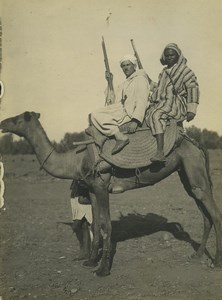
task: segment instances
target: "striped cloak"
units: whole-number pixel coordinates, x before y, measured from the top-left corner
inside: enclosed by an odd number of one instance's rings
[[[153,93],[151,97],[151,106],[148,110],[148,121],[152,131],[153,135],[164,133],[167,121],[171,119],[174,119],[178,121],[182,121],[186,119],[187,112],[192,112],[196,114],[196,110],[199,103],[199,86],[196,77],[194,73],[186,64],[187,60],[186,60],[181,53],[179,57],[178,63],[174,65],[170,70],[166,66],[161,73],[160,72],[158,83],[154,89]]]

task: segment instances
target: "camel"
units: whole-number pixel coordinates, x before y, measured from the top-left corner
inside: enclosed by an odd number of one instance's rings
[[[119,169],[113,176],[111,173],[103,174],[96,174],[92,171],[93,163],[87,150],[80,146],[65,153],[57,153],[50,142],[42,126],[39,121],[40,114],[33,112],[26,112],[17,116],[3,120],[0,124],[0,129],[4,132],[9,132],[25,138],[33,147],[40,164],[43,169],[53,176],[61,179],[80,180],[84,181],[87,185],[89,189],[93,215],[93,228],[94,236],[90,258],[83,264],[87,266],[92,267],[97,266],[100,241],[102,237],[102,255],[100,263],[96,271],[97,276],[105,276],[110,274],[112,257],[111,250],[111,232],[112,228],[111,224],[109,202],[109,193],[112,193],[112,179],[116,178],[118,182],[122,187],[124,191],[152,185],[162,180],[174,172],[178,172],[180,178],[183,185],[189,196],[193,198],[202,214],[204,223],[204,229],[200,245],[195,255],[200,258],[204,253],[207,242],[212,225],[214,225],[216,237],[216,252],[214,262],[214,266],[222,267],[222,215],[217,206],[213,198],[211,182],[209,172],[208,158],[204,151],[189,139],[183,138],[182,142],[169,153],[165,166],[159,167],[152,164],[149,166],[141,168],[139,174],[125,170]]]

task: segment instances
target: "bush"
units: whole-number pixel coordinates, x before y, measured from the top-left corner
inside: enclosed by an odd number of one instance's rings
[[[30,144],[23,138],[19,139],[21,140],[15,141],[13,139],[13,135],[11,134],[7,134],[0,138],[0,150],[1,154],[33,154],[34,152]]]
[[[222,149],[222,136],[219,136],[217,132],[213,131],[208,131],[210,130],[204,129],[202,130],[194,126],[191,126],[186,129],[188,135],[193,138],[197,141],[203,145],[208,149]]]

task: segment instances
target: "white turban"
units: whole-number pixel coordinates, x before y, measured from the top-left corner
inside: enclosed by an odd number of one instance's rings
[[[135,65],[137,65],[137,60],[135,56],[134,55],[126,54],[128,55],[124,55],[120,61],[120,67],[121,65],[124,61],[129,61]]]

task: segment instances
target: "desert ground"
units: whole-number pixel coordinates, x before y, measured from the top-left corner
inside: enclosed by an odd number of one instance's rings
[[[116,249],[110,276],[101,278],[94,275],[93,269],[82,267],[82,261],[75,260],[78,255],[79,245],[70,225],[72,221],[70,205],[70,181],[56,179],[39,170],[39,164],[35,156],[31,155],[3,156],[5,171],[5,209],[0,212],[0,295],[2,300],[21,299],[60,300],[73,299],[82,300],[94,299],[102,300],[121,299],[140,300],[150,299],[161,300],[170,299],[217,300],[222,299],[222,269],[212,268],[211,259],[215,254],[215,234],[213,229],[207,245],[206,255],[201,260],[197,261],[190,258],[200,242],[203,230],[203,224],[202,217],[194,202],[185,192],[176,173],[154,186],[126,192],[120,195],[111,195],[111,213],[114,238],[117,242]],[[210,150],[210,167],[213,184],[213,194],[218,205],[222,211],[222,150]]]

